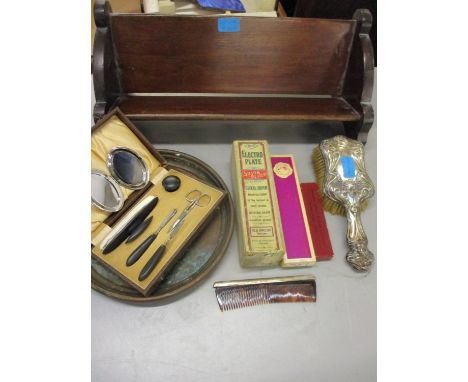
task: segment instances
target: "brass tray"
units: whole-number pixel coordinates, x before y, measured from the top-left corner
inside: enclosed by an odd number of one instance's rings
[[[225,252],[232,236],[234,225],[234,211],[233,202],[226,184],[212,168],[200,160],[190,155],[172,150],[162,149],[158,150],[167,161],[170,167],[193,175],[206,183],[227,191],[227,198],[218,206],[213,218],[186,250],[185,253],[157,289],[149,296],[143,296],[123,280],[96,261],[91,258],[91,287],[95,290],[108,296],[124,301],[141,303],[154,302],[171,298],[194,287],[198,283],[205,278],[221,259]]]

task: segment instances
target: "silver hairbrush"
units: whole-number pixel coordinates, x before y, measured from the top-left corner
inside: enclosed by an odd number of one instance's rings
[[[345,215],[348,221],[347,240],[349,250],[346,256],[346,260],[356,271],[368,272],[374,260],[374,254],[367,248],[368,242],[361,220],[361,212],[365,209],[367,200],[374,195],[374,186],[366,171],[364,156],[364,147],[361,142],[342,136],[336,136],[321,142],[318,148],[314,149],[313,158],[315,172],[320,189],[324,209],[330,212]]]

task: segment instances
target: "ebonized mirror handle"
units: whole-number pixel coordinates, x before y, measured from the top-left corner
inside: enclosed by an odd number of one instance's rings
[[[151,273],[154,269],[158,263],[160,259],[164,253],[166,249],[166,245],[162,244],[157,250],[154,254],[146,264],[140,273],[138,280],[141,281],[145,280]]]

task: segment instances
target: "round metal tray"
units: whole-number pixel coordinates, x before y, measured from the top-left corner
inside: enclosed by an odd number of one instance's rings
[[[225,183],[215,171],[205,163],[190,155],[176,151],[163,149],[158,150],[168,163],[169,167],[188,173],[209,184],[226,191],[227,195],[215,211],[212,219],[192,243],[185,249],[185,253],[162,282],[151,295],[145,297],[116,275],[107,269],[95,260],[91,258],[91,285],[93,289],[113,298],[133,302],[154,302],[170,298],[190,289],[206,277],[217,264],[225,252],[232,236],[234,224],[234,209],[232,199]]]

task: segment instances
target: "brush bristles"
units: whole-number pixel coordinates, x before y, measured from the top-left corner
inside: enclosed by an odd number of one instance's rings
[[[312,161],[313,165],[320,196],[324,210],[332,214],[346,216],[346,209],[340,204],[334,201],[327,196],[324,192],[325,172],[326,170],[325,161],[321,152],[319,146],[318,146],[313,149],[312,157]],[[360,210],[363,211],[367,208],[368,202],[364,201],[365,202],[361,203]]]

